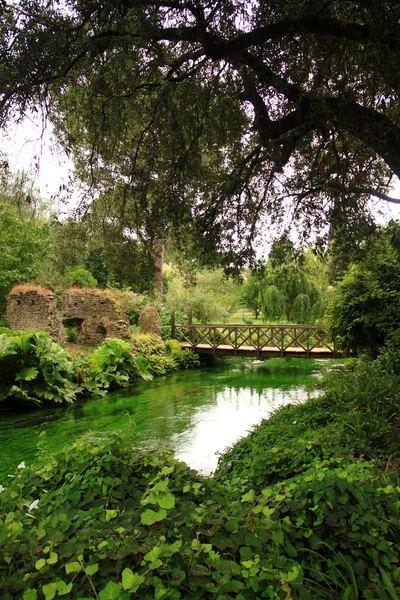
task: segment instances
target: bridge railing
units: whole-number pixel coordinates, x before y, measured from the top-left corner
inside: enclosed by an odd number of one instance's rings
[[[214,349],[226,347],[234,351],[251,349],[257,352],[264,350],[276,350],[283,353],[290,349],[298,349],[308,353],[316,349],[327,349],[334,352],[334,347],[329,338],[328,330],[322,326],[300,325],[236,325],[214,324],[190,324],[185,326],[174,324],[175,338],[184,343],[188,344],[194,348],[206,345]]]

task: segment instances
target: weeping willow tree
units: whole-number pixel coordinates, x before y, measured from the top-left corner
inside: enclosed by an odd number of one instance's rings
[[[261,280],[260,289],[261,310],[265,319],[269,321],[287,321],[297,323],[313,323],[322,317],[325,311],[324,292],[323,285],[316,280],[310,268],[311,255],[297,255],[291,242],[285,235],[280,241],[276,242],[273,246]]]

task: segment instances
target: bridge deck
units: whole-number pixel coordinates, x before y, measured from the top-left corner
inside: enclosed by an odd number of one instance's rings
[[[220,344],[214,347],[208,344],[198,344],[194,346],[187,342],[183,342],[180,347],[192,349],[197,353],[202,354],[209,354],[229,356],[248,356],[266,358],[271,357],[314,358],[333,358],[338,355],[335,351],[328,348],[314,348],[308,351],[298,347],[288,347],[282,350],[276,347],[264,347],[259,349],[252,346],[242,346],[236,349],[229,345]]]

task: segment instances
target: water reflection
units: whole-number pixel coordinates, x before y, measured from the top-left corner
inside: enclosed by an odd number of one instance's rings
[[[217,455],[249,431],[256,424],[268,416],[279,406],[293,402],[302,402],[307,396],[307,387],[321,370],[329,369],[329,360],[322,364],[305,359],[258,361],[241,360],[213,369],[179,373],[170,377],[137,384],[134,389],[80,402],[70,407],[58,407],[23,415],[2,414],[0,422],[0,483],[21,461],[32,462],[37,452],[37,443],[41,432],[45,431],[49,451],[54,452],[69,445],[78,437],[92,432],[93,437],[110,435],[115,432],[122,436],[127,447],[151,449],[174,448],[177,457],[203,473],[209,473],[215,469],[217,462]]]
[[[303,402],[308,396],[307,388],[299,387],[292,389],[267,388],[261,392],[245,386],[239,390],[232,387],[225,387],[223,391],[216,393],[213,404],[206,409],[202,407],[197,410],[192,420],[192,427],[174,437],[173,442],[178,458],[204,474],[209,474],[217,467],[218,455],[250,431],[257,424],[271,415],[278,407],[293,403]]]

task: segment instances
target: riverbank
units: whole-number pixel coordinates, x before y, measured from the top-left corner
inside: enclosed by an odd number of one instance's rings
[[[72,449],[51,457],[44,446],[41,459],[34,468],[20,468],[0,496],[0,507],[3,518],[0,534],[0,580],[5,598],[51,599],[61,594],[73,598],[207,598],[228,599],[289,598],[398,599],[400,578],[399,520],[400,492],[398,476],[399,442],[400,355],[390,352],[374,362],[359,362],[355,370],[328,378],[325,394],[302,405],[282,408],[223,456],[214,478],[205,478],[170,457],[128,452],[114,442],[79,441]]]
[[[180,369],[196,368],[200,365],[199,359],[193,352],[181,348],[176,340],[163,341],[158,335],[139,333],[133,335],[130,341],[119,339],[107,339],[90,353],[69,353],[66,348],[54,341],[48,333],[41,331],[27,331],[16,332],[6,328],[0,328],[0,402],[2,408],[13,410],[23,410],[56,404],[73,404],[78,397],[100,396],[113,389],[127,387],[139,379],[151,380],[155,376],[161,376]]]
[[[216,469],[219,454],[249,432],[258,423],[265,419],[281,405],[304,402],[310,393],[320,393],[313,386],[318,385],[321,375],[335,363],[331,361],[316,361],[309,359],[272,359],[265,361],[237,358],[227,358],[199,368],[179,370],[149,381],[137,379],[127,388],[114,390],[102,396],[83,397],[68,405],[52,405],[28,412],[3,411],[0,421],[0,484],[4,484],[22,460],[31,465],[38,455],[37,440],[45,437],[49,453],[55,453],[70,445],[81,436],[90,432],[93,438],[116,434],[123,438],[125,446],[152,451],[172,447],[176,457],[203,474],[208,474]]]

